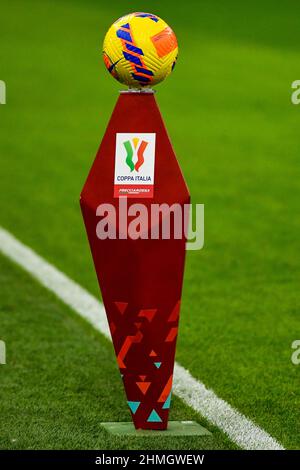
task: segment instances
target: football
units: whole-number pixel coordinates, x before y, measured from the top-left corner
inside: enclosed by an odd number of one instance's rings
[[[149,13],[136,12],[123,16],[112,24],[105,37],[103,47],[103,57],[106,68],[115,79],[131,88],[140,88],[151,87],[161,82],[171,73],[175,66],[178,54],[178,47],[176,35],[166,22],[157,16]]]

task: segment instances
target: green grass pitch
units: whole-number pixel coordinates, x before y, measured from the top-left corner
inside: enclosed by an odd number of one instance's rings
[[[285,2],[191,1],[187,3],[164,1],[156,6],[150,1],[63,1],[1,1],[0,78],[7,84],[7,104],[0,107],[1,194],[0,203],[0,224],[96,296],[98,289],[79,209],[78,198],[121,87],[105,71],[101,57],[102,38],[112,21],[131,10],[153,11],[165,19],[178,35],[180,54],[174,74],[163,84],[157,87],[157,98],[194,201],[205,204],[205,248],[201,251],[188,253],[186,267],[177,360],[221,397],[268,432],[287,448],[300,449],[300,368],[291,363],[291,342],[300,337],[299,314],[300,310],[299,199],[299,130],[300,108],[291,104],[291,83],[300,77],[299,29],[300,3],[290,0]],[[212,431],[213,437],[148,440],[108,436],[98,425],[103,421],[125,421],[129,418],[111,344],[20,269],[1,256],[0,337],[7,345],[7,365],[0,365],[0,448],[104,448],[140,448],[233,449],[237,446],[174,396],[171,420],[195,420]]]

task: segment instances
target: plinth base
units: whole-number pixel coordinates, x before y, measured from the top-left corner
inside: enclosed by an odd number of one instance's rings
[[[114,435],[124,436],[122,435],[140,437],[148,436],[146,437],[179,436],[206,436],[213,435],[208,430],[196,422],[192,421],[170,421],[167,430],[136,430],[131,422],[113,422],[101,423],[101,426],[108,432]]]

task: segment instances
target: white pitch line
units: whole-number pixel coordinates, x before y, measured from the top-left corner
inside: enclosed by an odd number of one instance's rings
[[[285,450],[274,438],[219,397],[211,390],[206,388],[204,384],[192,376],[188,370],[176,363],[174,374],[173,392],[192,408],[221,430],[234,442],[244,449],[253,450]],[[7,231],[0,227],[0,251],[39,281],[44,287],[51,291],[61,300],[89,322],[97,330],[110,340],[111,338],[103,304],[83,288],[38,255],[31,249],[19,241]]]

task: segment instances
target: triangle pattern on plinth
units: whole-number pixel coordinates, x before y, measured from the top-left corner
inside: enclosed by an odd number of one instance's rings
[[[168,322],[176,322],[178,320],[180,308],[180,301],[178,301],[172,311],[168,319]]]
[[[157,309],[143,309],[139,311],[138,317],[143,317],[147,318],[149,322],[151,322],[157,311]]]
[[[129,303],[123,302],[114,302],[120,313],[123,314],[126,309],[126,308],[128,304]]]
[[[127,402],[129,407],[133,414],[135,414],[141,402],[139,401],[129,401]]]
[[[136,382],[137,385],[141,391],[144,395],[146,394],[148,389],[151,384],[151,382]]]
[[[162,409],[169,409],[171,404],[171,391],[167,399],[162,407]]]
[[[147,420],[147,422],[162,422],[162,420],[156,411],[153,409],[149,416]]]

